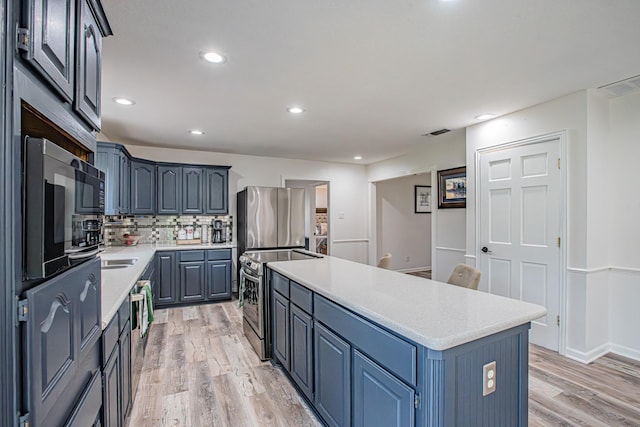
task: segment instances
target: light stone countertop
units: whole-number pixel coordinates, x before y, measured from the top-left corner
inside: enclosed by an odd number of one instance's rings
[[[464,288],[328,256],[321,259],[273,262],[268,264],[270,268],[307,287],[317,293],[417,343],[434,350],[445,350],[531,321],[545,315],[547,310],[542,306]]]
[[[183,250],[232,249],[236,244],[225,243],[221,244],[178,245],[174,244],[144,244],[133,246],[113,246],[108,248],[100,254],[101,260],[132,258],[139,259],[133,266],[127,268],[101,269],[101,293],[102,327],[104,331],[134,286],[157,251]]]

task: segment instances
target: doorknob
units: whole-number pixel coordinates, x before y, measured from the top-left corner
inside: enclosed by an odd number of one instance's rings
[[[490,250],[485,246],[481,248],[481,251],[484,253],[492,253],[492,251]]]

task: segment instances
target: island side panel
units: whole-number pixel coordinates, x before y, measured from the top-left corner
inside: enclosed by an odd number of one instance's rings
[[[529,323],[444,351],[435,351],[427,350],[425,354],[424,367],[428,379],[425,385],[425,402],[424,425],[429,426],[528,426],[528,337]],[[496,361],[496,391],[483,397],[483,365]]]

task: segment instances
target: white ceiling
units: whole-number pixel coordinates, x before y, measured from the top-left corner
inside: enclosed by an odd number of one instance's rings
[[[113,141],[133,144],[187,148],[222,152],[367,164],[406,153],[419,144],[428,144],[433,139],[420,135],[442,128],[457,129],[475,123],[474,116],[486,112],[504,114],[586,88],[597,87],[640,74],[640,0],[188,0],[102,0],[115,35],[104,40],[103,75],[103,133]],[[200,52],[216,49],[229,57],[222,66],[200,60]],[[124,107],[111,102],[118,95],[136,100],[135,106]],[[295,116],[285,112],[289,105],[302,105],[306,113]],[[188,129],[204,129],[205,136],[189,136]],[[360,162],[352,159],[357,153],[364,157]]]

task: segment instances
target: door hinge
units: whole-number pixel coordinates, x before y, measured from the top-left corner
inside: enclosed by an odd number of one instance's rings
[[[17,31],[17,36],[16,45],[19,50],[29,51],[29,30],[26,28],[18,28]]]
[[[28,300],[24,299],[25,300],[19,300],[18,303],[18,322],[26,322],[28,319],[29,309]]]
[[[25,414],[19,417],[19,427],[30,427],[30,414],[28,413]]]
[[[557,245],[560,249],[561,245],[561,239],[559,236],[557,239]]]
[[[559,157],[557,160],[557,168],[560,169],[561,167],[561,160]]]
[[[415,394],[414,399],[414,407],[415,409],[419,409],[420,405],[420,396],[419,394]]]
[[[557,324],[557,326],[560,326],[560,316],[558,315],[556,320]]]

